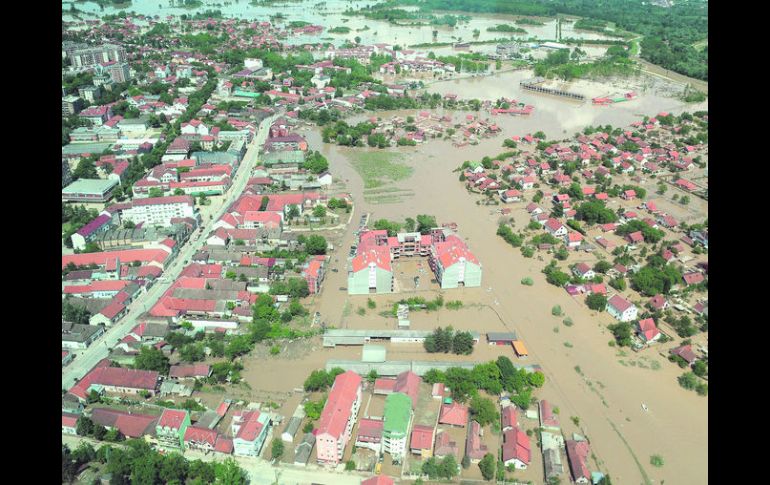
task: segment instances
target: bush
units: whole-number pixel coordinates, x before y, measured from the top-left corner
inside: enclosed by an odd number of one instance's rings
[[[650,464],[656,467],[661,467],[665,464],[663,458],[659,455],[652,455],[650,458]]]
[[[586,303],[589,308],[596,311],[604,311],[607,305],[607,300],[606,296],[597,293],[593,293],[586,298]]]
[[[529,286],[533,286],[534,284],[534,282],[532,278],[530,277],[524,277],[526,278],[522,278],[521,283],[523,285]]]
[[[376,303],[370,298],[368,298],[367,303],[367,307],[370,309],[375,309],[376,307]]]
[[[568,317],[563,320],[563,324],[568,327],[570,327],[574,324],[572,319],[569,317]]]
[[[554,307],[553,305],[551,312],[553,316],[560,316],[563,314],[562,311],[561,307],[559,305],[555,305]]]
[[[272,458],[277,460],[281,458],[284,452],[284,445],[283,441],[279,438],[274,438],[271,445],[271,454]]]
[[[279,354],[280,352],[280,347],[277,345],[273,345],[270,349],[270,355],[272,355],[274,356]]]
[[[356,464],[353,460],[349,460],[351,461],[346,462],[345,467],[345,471],[352,471],[356,470]]]

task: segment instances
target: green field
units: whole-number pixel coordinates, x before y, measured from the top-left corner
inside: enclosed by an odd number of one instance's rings
[[[359,174],[363,180],[365,189],[372,189],[384,186],[389,183],[406,179],[412,174],[413,169],[405,164],[401,163],[396,160],[403,156],[395,153],[381,152],[357,152],[350,155],[352,166]]]

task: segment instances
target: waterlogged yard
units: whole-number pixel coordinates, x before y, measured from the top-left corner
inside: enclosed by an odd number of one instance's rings
[[[409,197],[414,195],[413,191],[399,188],[395,183],[409,178],[415,169],[398,160],[403,158],[402,154],[379,151],[380,152],[363,152],[357,151],[349,154],[351,165],[361,177],[364,183],[364,198],[367,203],[379,204],[394,203],[400,202],[405,197]]]

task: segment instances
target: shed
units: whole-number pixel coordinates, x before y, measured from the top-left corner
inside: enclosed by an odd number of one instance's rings
[[[301,418],[295,416],[290,419],[288,423],[281,436],[282,441],[292,443],[297,432],[301,424],[302,420]]]
[[[489,344],[500,345],[508,345],[517,339],[515,332],[488,332],[487,335],[487,339]]]
[[[524,357],[528,355],[528,352],[522,341],[518,340],[514,340],[512,343],[513,348],[518,357]]]

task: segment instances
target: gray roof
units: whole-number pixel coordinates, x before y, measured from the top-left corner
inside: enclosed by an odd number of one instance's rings
[[[557,449],[548,449],[543,452],[544,465],[546,478],[549,479],[554,476],[558,476],[562,474],[563,470],[560,453]]]
[[[228,268],[228,270],[235,272],[238,278],[243,274],[248,278],[264,278],[268,277],[269,271],[266,266],[262,266],[244,267],[240,266],[235,268]],[[242,283],[240,284],[246,285],[246,283]]]
[[[88,153],[102,153],[113,145],[113,143],[106,142],[108,143],[87,143],[69,144],[62,147],[62,154],[71,155],[81,154]]]
[[[487,332],[487,338],[489,341],[498,340],[518,340],[515,332]]]
[[[114,179],[79,179],[62,189],[62,194],[93,193],[101,195],[103,193],[116,186],[119,182]]]
[[[169,332],[169,328],[168,324],[161,323],[147,322],[144,330],[143,337],[165,337]]]
[[[85,307],[92,315],[98,313],[107,306],[112,303],[112,298],[83,298],[73,297],[65,300],[72,305],[80,308]]]
[[[214,280],[209,280],[208,283],[213,290],[228,291],[242,291],[246,290],[247,283],[238,281],[232,281],[228,279],[216,279]]]
[[[315,436],[311,433],[306,433],[303,438],[302,442],[298,445],[295,451],[295,458],[294,460],[295,464],[307,464],[311,454],[313,446],[315,442]]]
[[[303,419],[295,416],[290,419],[283,433],[287,433],[293,438],[297,432]]]
[[[75,324],[67,322],[62,322],[62,341],[73,342],[85,342],[98,332],[103,332],[103,327],[96,325],[91,325]]]

